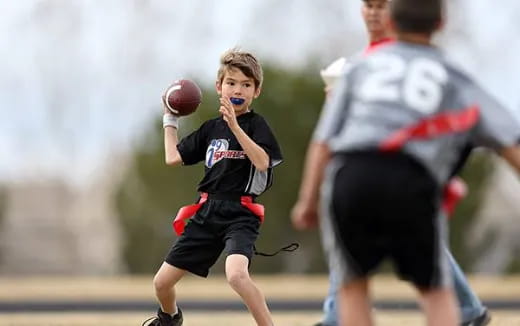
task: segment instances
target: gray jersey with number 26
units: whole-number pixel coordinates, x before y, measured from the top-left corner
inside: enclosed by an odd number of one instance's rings
[[[501,105],[461,71],[448,62],[435,47],[399,42],[384,47],[355,63],[336,86],[330,100],[326,103],[314,135],[314,141],[327,143],[334,154],[338,153],[363,150],[402,151],[412,156],[426,167],[441,185],[446,182],[464,147],[469,143],[475,146],[484,146],[496,150],[516,144],[520,139],[520,125],[510,112]]]

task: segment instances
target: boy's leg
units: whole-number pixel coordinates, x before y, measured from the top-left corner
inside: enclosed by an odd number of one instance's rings
[[[368,165],[364,154],[355,154],[336,157],[328,167],[322,190],[321,205],[321,225],[323,246],[328,256],[331,277],[330,294],[337,291],[335,310],[339,321],[330,325],[372,325],[371,308],[368,291],[368,275],[375,271],[385,255],[386,247],[379,244],[385,239],[380,238],[379,226],[381,214],[374,203],[378,201],[379,194],[375,194],[380,188],[381,179],[378,175],[372,177],[379,169],[365,169]],[[323,325],[329,326],[324,320]]]
[[[369,326],[373,325],[370,299],[368,289],[368,279],[363,278],[342,285],[339,291],[339,310],[338,308],[340,323],[341,326],[355,325],[358,326]]]
[[[418,289],[421,297],[421,304],[426,316],[428,326],[457,326],[459,319],[456,302],[456,299],[452,289],[444,287],[445,288],[423,289]]]
[[[226,258],[225,269],[227,279],[230,285],[241,297],[251,313],[258,326],[272,326],[273,324],[272,318],[263,295],[253,282],[249,275],[248,268],[249,260],[246,256],[239,254],[231,254]]]
[[[462,271],[447,247],[445,245],[445,250],[451,266],[453,275],[455,293],[459,304],[461,315],[462,322],[468,322],[474,320],[484,313],[485,309],[480,300],[471,289]]]
[[[174,285],[185,275],[186,271],[173,266],[165,262],[164,261],[159,270],[156,274],[153,281],[154,286],[155,290],[156,296],[161,306],[161,310],[166,313],[173,314],[177,312],[175,290]]]

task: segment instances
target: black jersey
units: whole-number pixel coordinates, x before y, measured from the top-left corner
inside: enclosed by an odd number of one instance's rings
[[[247,157],[238,141],[222,117],[209,120],[203,123],[200,128],[181,140],[177,147],[184,164],[189,165],[195,164],[201,161],[205,161],[205,174],[198,187],[198,191],[210,193],[225,193],[242,194],[258,196],[270,187],[272,183],[272,168],[282,162],[281,150],[271,129],[264,118],[255,112],[251,111],[237,117],[238,124],[251,139],[265,150],[270,159],[270,165],[266,172],[258,171]]]

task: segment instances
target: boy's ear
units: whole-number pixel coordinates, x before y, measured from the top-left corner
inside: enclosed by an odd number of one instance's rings
[[[254,98],[256,99],[260,94],[262,90],[261,87],[258,87],[255,91]]]
[[[222,94],[222,87],[221,82],[217,80],[215,84],[216,90],[218,95],[221,96]]]

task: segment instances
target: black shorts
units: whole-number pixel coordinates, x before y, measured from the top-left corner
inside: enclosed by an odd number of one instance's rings
[[[392,260],[400,277],[410,281],[420,288],[431,288],[451,285],[451,275],[447,259],[443,253],[441,242],[444,238],[444,220],[439,215],[440,189],[437,183],[422,166],[405,154],[397,153],[361,152],[336,156],[329,166],[326,181],[323,188],[323,214],[326,221],[322,224],[324,236],[333,237],[328,246],[329,258],[335,261],[346,283],[355,279],[369,277],[386,257]]]
[[[254,245],[259,233],[260,219],[240,203],[239,199],[224,200],[214,199],[210,196],[186,226],[184,232],[178,239],[167,255],[165,261],[171,265],[188,271],[199,276],[207,277],[210,267],[214,265],[221,253],[225,250],[226,255],[239,254],[246,256],[250,262],[254,251]]]

